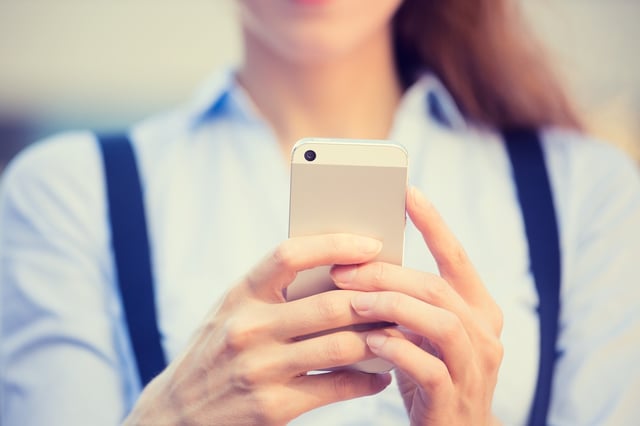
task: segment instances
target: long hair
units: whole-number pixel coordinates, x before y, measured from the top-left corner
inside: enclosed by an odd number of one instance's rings
[[[539,127],[551,125],[573,128],[581,128],[578,117],[552,68],[544,51],[524,25],[522,14],[514,0],[405,0],[395,15],[393,25],[396,62],[403,83],[408,86],[424,71],[429,70],[441,79],[466,117],[475,123],[499,129],[519,127]]]

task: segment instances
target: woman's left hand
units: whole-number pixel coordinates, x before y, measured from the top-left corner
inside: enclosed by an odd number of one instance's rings
[[[484,286],[463,248],[448,228],[436,210],[416,189],[412,188],[407,195],[407,210],[412,221],[421,233],[438,266],[439,275],[416,271],[385,263],[370,263],[358,266],[338,266],[333,269],[333,276],[339,288],[362,291],[351,302],[357,315],[377,321],[388,321],[398,324],[404,335],[391,334],[381,330],[369,332],[366,341],[372,352],[395,365],[398,382],[412,425],[479,425],[496,423],[491,410],[494,390],[503,353],[500,337],[503,314]]]

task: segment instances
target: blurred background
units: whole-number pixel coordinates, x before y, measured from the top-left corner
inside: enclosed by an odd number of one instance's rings
[[[232,0],[54,0],[0,0],[0,169],[25,144],[61,130],[88,128],[98,130],[122,129],[144,117],[184,101],[214,68],[239,62],[241,54],[240,39]],[[622,147],[640,163],[640,55],[637,50],[640,39],[640,0],[520,0],[531,25],[546,44],[584,117],[591,134]]]

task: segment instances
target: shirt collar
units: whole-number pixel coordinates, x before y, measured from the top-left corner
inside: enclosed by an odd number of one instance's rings
[[[467,122],[462,113],[454,101],[453,97],[440,80],[434,74],[428,73],[424,73],[406,92],[401,103],[400,108],[415,111],[430,119],[438,125],[453,130],[461,130],[467,128]]]
[[[260,121],[259,116],[249,97],[241,86],[237,82],[234,68],[226,68],[211,75],[196,91],[190,102],[187,103],[186,108],[189,120],[194,126],[201,124],[209,120],[224,116],[232,116],[237,119],[243,120],[249,122]]]
[[[261,119],[249,96],[236,80],[234,68],[227,68],[215,73],[201,85],[192,99],[187,106],[190,121],[195,125],[217,117],[231,115],[238,119],[249,122],[259,122]],[[452,96],[441,81],[433,73],[424,73],[404,94],[399,109],[408,109],[429,118],[438,125],[453,130],[460,130],[467,127],[467,123],[463,115],[457,106]]]

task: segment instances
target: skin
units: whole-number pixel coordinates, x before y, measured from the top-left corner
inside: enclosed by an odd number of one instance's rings
[[[499,339],[503,319],[501,311],[486,289],[467,255],[436,210],[417,189],[412,187],[407,198],[407,213],[421,233],[428,248],[438,265],[439,275],[412,270],[389,264],[373,263],[356,266],[338,266],[333,269],[334,280],[341,289],[364,291],[351,300],[353,309],[361,317],[397,323],[405,332],[401,337],[387,330],[367,333],[366,340],[369,349],[378,356],[395,364],[399,388],[412,425],[445,425],[498,424],[491,412],[491,404],[504,349]]]
[[[244,60],[237,74],[240,84],[246,89],[259,113],[270,125],[282,149],[283,157],[287,164],[292,147],[298,139],[309,136],[382,139],[387,137],[403,91],[394,64],[391,34],[389,23],[394,12],[400,4],[401,0],[319,0],[312,7],[300,6],[291,0],[238,0],[244,38]]]
[[[397,365],[397,379],[412,425],[492,424],[496,422],[491,413],[491,401],[503,352],[499,337],[502,325],[501,311],[491,298],[461,246],[434,208],[415,188],[407,195],[407,211],[437,262],[440,276],[370,261],[382,247],[378,241],[349,234],[324,235],[290,239],[284,242],[233,287],[219,305],[212,310],[183,354],[147,386],[125,425],[222,424],[285,424],[302,413],[323,405],[379,392],[390,383],[390,374],[368,374],[351,371],[337,371],[321,375],[304,375],[307,371],[349,364],[377,355]],[[340,289],[291,302],[284,301],[283,289],[293,281],[297,271],[326,264],[336,265],[331,273]],[[371,320],[393,321],[401,327],[371,332],[345,331],[302,340],[296,337]]]
[[[372,261],[381,248],[381,242],[346,233],[286,239],[230,289],[224,298],[214,305],[183,353],[147,386],[124,424],[222,424],[229,425],[252,424],[279,425],[322,405],[377,393],[389,385],[392,375],[341,370],[319,375],[306,375],[310,371],[350,364],[377,356],[394,363],[398,385],[412,425],[478,425],[495,423],[491,403],[502,356],[501,333],[502,315],[461,246],[432,205],[414,188],[407,195],[406,207],[410,218],[424,237],[426,247],[440,267],[437,275]],[[316,0],[308,4],[287,0],[239,0],[247,55],[237,77],[279,141],[285,159],[297,137],[310,136],[385,138],[388,134],[402,93],[392,61],[390,20],[401,0]],[[332,275],[339,289],[286,303],[282,293],[300,270],[333,264]],[[379,321],[393,322],[400,326],[376,331],[320,333],[328,329]],[[302,341],[299,336],[316,335]]]
[[[146,388],[126,424],[229,424],[284,424],[306,411],[333,402],[376,393],[385,388],[390,382],[389,374],[375,375],[346,371],[316,376],[303,374],[310,370],[351,363],[372,356],[365,342],[366,337],[363,333],[343,332],[300,341],[297,337],[366,320],[357,316],[351,307],[351,299],[358,293],[350,291],[333,291],[286,304],[282,291],[293,279],[297,271],[324,264],[356,264],[370,260],[382,248],[378,241],[356,236],[339,234],[290,239],[284,242],[251,271],[245,278],[230,290],[222,302],[212,310],[183,355],[176,360]]]

